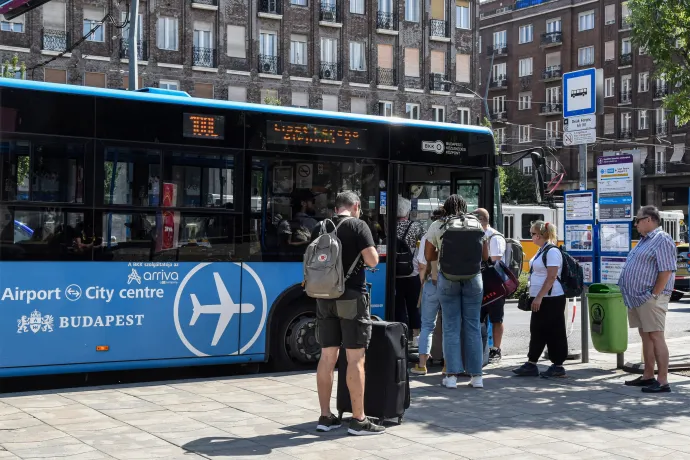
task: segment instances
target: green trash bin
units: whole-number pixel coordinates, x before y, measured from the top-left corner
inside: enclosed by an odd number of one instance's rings
[[[592,284],[589,288],[587,295],[589,310],[590,327],[592,343],[597,351],[604,353],[622,353],[626,351],[628,342],[628,323],[627,308],[623,301],[622,294],[618,286],[607,284]]]

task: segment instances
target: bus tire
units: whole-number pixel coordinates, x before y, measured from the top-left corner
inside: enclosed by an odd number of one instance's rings
[[[279,310],[275,314],[272,322],[270,346],[270,363],[273,371],[291,371],[315,368],[321,355],[321,348],[316,339],[316,300],[305,297],[301,297],[288,304],[279,306]]]

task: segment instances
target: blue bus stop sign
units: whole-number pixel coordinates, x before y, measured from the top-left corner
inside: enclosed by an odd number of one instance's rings
[[[595,68],[581,70],[570,72],[563,74],[564,118],[593,114],[597,113],[597,72]]]

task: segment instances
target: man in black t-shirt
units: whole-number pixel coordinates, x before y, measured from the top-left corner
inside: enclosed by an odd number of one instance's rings
[[[365,266],[374,267],[378,264],[378,256],[370,229],[359,217],[361,213],[361,204],[359,198],[354,192],[346,191],[338,194],[335,201],[336,216],[332,220],[337,225],[342,222],[337,231],[337,235],[342,245],[342,264],[346,271],[360,254],[360,261],[345,283],[345,291],[339,299],[317,299],[317,338],[322,348],[322,352],[317,371],[317,386],[321,412],[317,427],[317,431],[328,431],[341,426],[341,422],[330,410],[334,371],[341,344],[346,349],[348,366],[346,379],[351,398],[353,415],[348,431],[352,435],[382,434],[386,429],[369,421],[364,413],[364,400],[365,378],[364,370],[365,352],[371,336],[370,300],[366,285]],[[322,227],[322,223],[313,230],[312,239],[317,237]],[[332,231],[333,227],[327,223],[327,231]]]

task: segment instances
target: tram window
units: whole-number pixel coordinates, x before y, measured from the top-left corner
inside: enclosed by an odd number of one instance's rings
[[[31,201],[73,203],[83,203],[84,197],[84,156],[85,152],[84,143],[57,141],[33,142],[22,140],[6,141],[0,143],[0,150],[3,154],[3,177],[2,197],[3,201]]]
[[[77,254],[73,244],[84,219],[83,212],[68,212],[61,209],[15,209],[7,207],[0,207],[0,260],[67,260],[74,259]]]
[[[256,158],[253,162],[252,188],[262,193],[256,200],[252,196],[252,211],[262,213],[260,220],[253,221],[251,238],[259,242],[261,251],[251,250],[253,260],[289,260],[300,261],[311,238],[311,233],[321,220],[332,217],[336,197],[339,192],[352,189],[360,196],[362,211],[361,219],[367,222],[377,244],[382,244],[384,237],[382,222],[384,217],[379,215],[379,169],[377,165],[366,161],[351,160],[339,161],[288,160],[272,158]],[[264,198],[266,202],[265,210],[261,210]]]
[[[450,196],[450,182],[446,182],[430,183],[413,183],[409,184],[409,198],[411,199],[412,209],[410,215],[410,219],[421,222],[427,230],[431,223],[431,216],[434,211],[442,207],[447,198]]]
[[[103,165],[104,179],[103,177],[104,204],[146,206],[154,206],[158,204],[160,189],[160,152],[156,150],[137,149],[120,147],[107,147]]]
[[[233,156],[223,155],[178,152],[166,152],[164,159],[165,168],[164,181],[175,185],[174,201],[172,206],[185,207],[210,207],[230,209],[234,208],[233,185]]]
[[[522,239],[530,240],[531,238],[530,230],[533,222],[540,220],[544,220],[544,214],[523,214],[521,224],[522,232]]]
[[[513,233],[514,235],[514,230],[513,226],[514,222],[514,216],[512,215],[504,215],[504,234],[506,238],[514,238]]]

